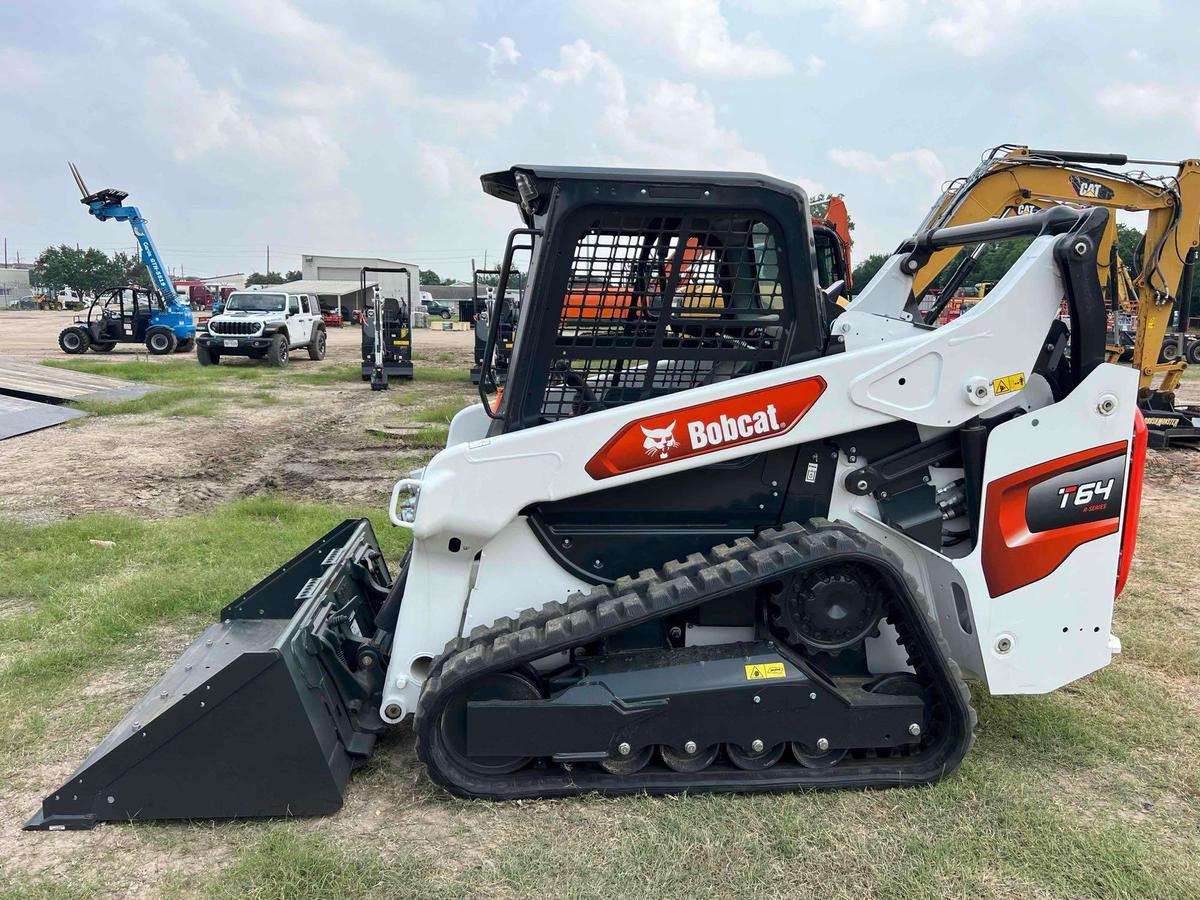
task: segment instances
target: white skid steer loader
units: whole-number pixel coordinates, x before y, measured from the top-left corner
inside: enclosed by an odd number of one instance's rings
[[[1046,693],[1107,665],[1121,646],[1109,626],[1134,550],[1146,437],[1137,409],[1137,372],[1104,362],[1105,318],[1095,258],[1107,211],[1067,208],[919,234],[901,248],[844,311],[835,304],[839,287],[818,288],[809,202],[799,187],[757,175],[522,166],[483,177],[484,191],[517,205],[525,224],[511,234],[501,274],[528,252],[529,275],[503,394],[492,395],[494,339],[484,353],[480,401],[454,417],[445,449],[392,492],[391,521],[412,532],[412,545],[393,580],[366,521],[347,521],[230,605],[26,826],[34,829],[87,828],[100,821],[321,814],[338,809],[350,771],[367,758],[379,733],[411,717],[419,755],[435,781],[459,796],[500,799],[597,793],[745,791],[928,784],[954,771],[970,747],[975,719],[964,679],[981,680],[993,694]],[[937,249],[1026,236],[1034,240],[1008,274],[971,313],[935,329],[916,317],[912,277]]]

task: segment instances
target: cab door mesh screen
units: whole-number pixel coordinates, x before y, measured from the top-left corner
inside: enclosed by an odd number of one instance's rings
[[[774,229],[757,213],[669,216],[612,212],[595,216],[576,239],[561,304],[550,371],[541,407],[541,421],[551,421],[774,368],[782,362],[794,318],[791,304],[786,301],[781,267],[784,254]]]

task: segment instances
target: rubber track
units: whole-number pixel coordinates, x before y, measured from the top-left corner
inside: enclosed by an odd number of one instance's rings
[[[776,790],[804,787],[861,787],[931,783],[956,768],[972,744],[976,719],[969,692],[917,584],[893,551],[851,526],[814,518],[805,526],[793,523],[699,553],[582,593],[473,629],[468,636],[452,639],[432,665],[416,709],[417,750],[434,780],[459,796],[495,799],[568,795],[597,790],[605,793]],[[531,768],[491,779],[472,773],[446,771],[452,762],[437,746],[437,723],[445,703],[472,680],[585,644],[649,620],[676,613],[733,591],[762,584],[797,571],[837,561],[872,564],[890,581],[905,609],[895,610],[896,599],[888,603],[889,616],[919,676],[937,683],[943,746],[930,767],[906,768],[889,759],[843,764],[830,769],[771,774],[782,767],[756,772],[726,773],[729,777],[710,777],[707,770],[696,774],[660,773],[620,776],[563,767],[559,772]]]

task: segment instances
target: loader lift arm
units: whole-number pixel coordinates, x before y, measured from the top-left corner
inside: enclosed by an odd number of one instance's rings
[[[962,225],[1058,205],[1089,206],[1148,213],[1147,231],[1141,248],[1140,271],[1131,279],[1113,252],[1116,229],[1115,216],[1111,218],[1097,253],[1100,283],[1110,285],[1110,302],[1138,313],[1132,364],[1138,370],[1140,395],[1147,410],[1163,413],[1174,408],[1174,395],[1187,364],[1179,360],[1159,362],[1159,354],[1177,302],[1181,305],[1181,332],[1186,332],[1192,267],[1200,241],[1200,158],[1175,161],[1132,159],[1124,155],[1038,150],[1018,145],[1003,145],[991,150],[972,174],[951,183],[934,204],[919,231]],[[949,248],[932,252],[918,270],[912,272],[914,304],[951,263],[959,249]],[[1095,167],[1132,164],[1176,166],[1175,175],[1155,178],[1143,172],[1113,172]]]

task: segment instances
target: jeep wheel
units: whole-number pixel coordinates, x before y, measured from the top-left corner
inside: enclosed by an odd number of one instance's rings
[[[307,347],[308,353],[310,360],[319,361],[325,358],[327,336],[324,328],[318,327]]]
[[[452,313],[449,309],[441,311],[440,315],[443,320],[450,320],[452,317]]]
[[[174,333],[167,328],[157,327],[151,329],[147,334],[145,341],[146,347],[152,355],[167,355],[173,353],[177,345],[177,339]]]
[[[189,338],[184,340],[179,341],[176,348],[176,352],[190,352],[195,345],[195,338]]]
[[[286,335],[278,334],[272,337],[270,346],[268,352],[268,358],[269,362],[272,366],[281,368],[287,365],[289,354],[289,349]]]
[[[107,353],[113,350],[116,346],[116,342],[100,342],[98,343],[93,343],[89,346],[92,352],[101,353]]]
[[[219,364],[220,356],[217,352],[212,351],[203,345],[197,344],[196,349],[197,360],[201,366],[215,365]]]
[[[86,352],[90,343],[90,337],[84,329],[74,326],[63,329],[59,337],[59,347],[68,354],[80,354]]]

